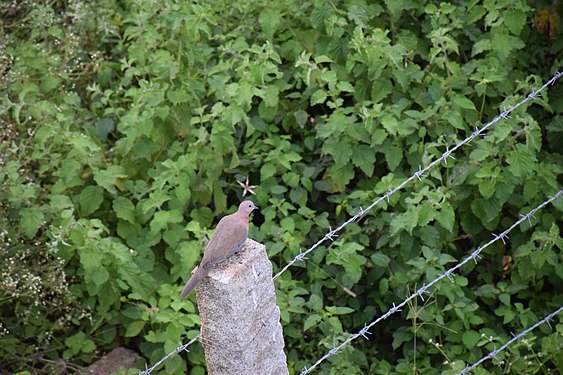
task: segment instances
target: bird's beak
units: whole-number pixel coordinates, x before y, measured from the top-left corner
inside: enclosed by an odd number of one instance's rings
[[[255,209],[259,210],[259,207],[255,205],[254,205],[253,209]]]

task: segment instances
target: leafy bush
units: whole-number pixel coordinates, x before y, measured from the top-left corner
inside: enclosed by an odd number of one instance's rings
[[[269,3],[80,0],[14,3],[2,9],[6,36],[0,58],[3,63],[1,122],[6,131],[1,147],[0,191],[2,278],[0,353],[9,371],[64,372],[64,366],[89,364],[102,353],[120,345],[136,349],[152,364],[198,332],[199,322],[193,297],[183,302],[178,295],[183,281],[196,263],[216,221],[243,198],[238,180],[257,185],[255,202],[264,209],[255,215],[250,237],[266,244],[272,262],[279,268],[334,227],[426,165],[535,88],[561,65],[561,37],[551,22],[547,39],[531,22],[537,11],[527,1],[454,3],[345,1],[340,3],[285,1]],[[458,150],[452,159],[370,211],[362,222],[350,224],[336,241],[318,247],[305,262],[299,262],[277,280],[290,371],[298,372],[346,337],[389,309],[423,283],[443,272],[559,189],[563,100],[560,83],[491,128],[487,135]],[[561,305],[561,204],[560,200],[536,213],[534,225],[524,224],[511,233],[510,241],[487,248],[480,263],[464,267],[453,283],[439,283],[430,297],[376,326],[371,341],[358,340],[322,365],[322,373],[448,373],[462,369],[508,339],[507,333],[520,331]],[[561,367],[561,324],[555,332],[539,330],[503,354],[501,365],[485,365],[480,373],[533,373]],[[191,353],[167,360],[163,372],[204,374],[203,350],[196,345]]]

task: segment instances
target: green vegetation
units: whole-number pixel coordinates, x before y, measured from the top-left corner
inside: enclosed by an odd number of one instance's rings
[[[186,302],[178,295],[216,222],[242,199],[241,180],[257,186],[254,201],[263,208],[255,217],[250,237],[265,244],[276,270],[335,227],[441,154],[549,79],[561,65],[563,39],[558,31],[558,5],[541,9],[541,3],[521,0],[449,2],[407,1],[302,1],[190,2],[167,0],[25,0],[0,5],[3,34],[0,42],[0,370],[8,372],[27,371],[33,374],[59,374],[89,364],[117,345],[138,351],[151,364],[197,334],[200,323],[193,295]],[[360,222],[349,225],[334,242],[324,244],[276,280],[289,364],[292,374],[313,363],[329,349],[448,268],[561,188],[563,137],[563,86],[560,82],[454,154],[455,158],[381,203]],[[451,374],[476,360],[563,304],[562,277],[561,199],[537,212],[533,221],[514,229],[505,245],[501,240],[485,250],[479,263],[465,266],[452,282],[437,283],[430,296],[375,326],[370,341],[359,339],[322,364],[319,374]],[[563,368],[563,324],[552,323],[553,329],[542,326],[474,373],[534,374]],[[195,344],[190,351],[167,360],[160,373],[205,373],[202,346]]]

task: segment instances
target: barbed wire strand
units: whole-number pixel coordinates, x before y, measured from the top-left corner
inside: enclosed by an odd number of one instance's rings
[[[143,371],[139,371],[139,375],[147,375],[149,374],[161,364],[165,361],[170,357],[185,350],[186,352],[190,351],[186,348],[189,346],[199,339],[201,336],[201,334],[199,334],[187,343],[183,344],[178,347],[173,351],[169,353],[151,367]]]
[[[433,280],[424,285],[398,305],[393,304],[393,307],[381,316],[367,325],[357,333],[352,335],[340,344],[334,347],[310,367],[303,370],[299,375],[304,375],[309,373],[318,366],[326,359],[338,353],[340,349],[352,341],[361,336],[368,339],[367,335],[370,334],[369,329],[381,321],[386,319],[391,315],[397,312],[410,301],[418,296],[424,301],[423,294],[429,294],[428,289],[441,280],[447,277],[451,281],[453,281],[452,274],[461,267],[471,260],[477,262],[480,252],[495,242],[499,240],[505,241],[509,232],[526,220],[530,220],[536,212],[551,202],[557,199],[563,195],[563,190],[560,190],[558,193],[550,197],[525,215],[521,215],[521,218],[514,223],[507,229],[498,235],[493,233],[493,238],[488,242],[478,248],[462,261]]]
[[[446,150],[440,157],[423,168],[419,166],[419,170],[396,187],[385,194],[373,202],[365,209],[360,208],[357,213],[335,229],[330,228],[329,232],[317,242],[305,251],[301,252],[283,267],[273,278],[275,280],[295,263],[305,259],[307,255],[327,240],[333,240],[335,235],[351,223],[360,219],[374,207],[382,201],[389,198],[413,180],[422,178],[425,173],[441,162],[447,163],[447,159],[454,151],[473,140],[501,119],[510,118],[509,114],[526,103],[534,99],[545,89],[552,84],[563,75],[561,72],[556,72],[555,75],[537,90],[532,89],[531,93],[527,95],[525,99],[505,110],[497,116],[491,121],[487,123],[479,129],[476,129],[471,135],[460,142],[450,149],[446,145]]]
[[[497,359],[496,355],[514,342],[520,339],[528,333],[536,328],[540,325],[545,323],[550,326],[549,321],[556,315],[563,311],[563,305],[559,309],[553,312],[542,319],[533,325],[515,336],[497,349],[495,349],[475,363],[470,366],[465,367],[462,371],[459,372],[455,375],[463,375],[468,374],[471,370],[475,368],[483,362],[489,359],[493,358]]]

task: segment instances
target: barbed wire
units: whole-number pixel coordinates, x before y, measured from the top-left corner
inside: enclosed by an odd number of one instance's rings
[[[139,375],[147,375],[149,374],[161,364],[165,361],[170,357],[185,350],[186,352],[190,351],[186,348],[189,346],[199,339],[201,336],[201,334],[199,334],[187,343],[183,344],[178,347],[173,351],[169,353],[151,367],[143,371],[139,371]]]
[[[559,309],[553,312],[542,319],[533,325],[515,336],[497,349],[495,349],[485,356],[470,366],[466,366],[463,370],[457,373],[456,375],[464,375],[469,373],[473,369],[483,362],[489,359],[494,358],[498,360],[497,355],[499,353],[514,342],[520,339],[528,333],[536,328],[540,325],[545,323],[551,327],[549,321],[556,315],[563,311],[563,305]]]
[[[335,235],[351,223],[360,219],[374,207],[382,201],[389,198],[413,180],[417,179],[421,180],[424,174],[442,161],[447,164],[447,157],[453,157],[451,154],[459,148],[473,140],[494,124],[501,119],[510,118],[509,114],[526,103],[534,99],[546,88],[553,83],[563,75],[561,72],[556,72],[554,76],[537,90],[532,89],[531,93],[527,95],[525,99],[510,107],[498,115],[491,121],[482,126],[480,129],[476,129],[471,135],[460,142],[450,149],[446,145],[446,150],[440,157],[423,168],[419,167],[418,171],[412,175],[396,187],[374,201],[365,209],[360,208],[357,213],[335,229],[330,228],[330,230],[326,235],[305,251],[301,252],[283,267],[273,278],[275,280],[290,267],[297,262],[306,259],[306,255],[315,249],[320,245],[327,240],[333,240]]]
[[[501,119],[510,118],[510,114],[515,110],[526,103],[536,98],[543,90],[563,76],[562,72],[556,72],[553,77],[538,89],[534,90],[523,100],[505,110],[492,120],[473,132],[471,135],[460,142],[450,149],[446,145],[446,150],[440,157],[423,168],[419,167],[418,171],[393,189],[373,202],[365,209],[360,208],[358,212],[335,229],[330,228],[329,232],[317,242],[304,252],[301,252],[296,256],[277,273],[273,278],[274,281],[284,272],[297,262],[306,259],[306,255],[315,249],[326,240],[333,240],[337,233],[351,223],[360,219],[375,206],[385,199],[389,200],[389,198],[413,180],[417,179],[421,180],[425,173],[442,161],[446,164],[449,157],[454,158],[450,155],[459,148],[473,140],[494,124]],[[423,299],[421,293],[426,292],[426,289],[445,277],[451,278],[452,269],[450,273],[441,275],[440,280],[435,280],[427,285],[423,286],[424,290],[421,292],[422,288],[398,306],[395,306],[380,318],[364,328],[357,334],[352,336],[341,344],[338,349],[332,348],[328,356],[336,354],[339,348],[361,335],[367,339],[368,330],[379,321],[388,317],[413,298],[418,295]],[[190,345],[200,338],[200,334],[186,344],[182,344],[172,352],[168,354],[152,366],[144,371],[140,371],[138,375],[148,375],[156,368],[171,356],[184,350]],[[500,238],[504,241],[507,232],[506,230],[485,246],[479,249],[479,252]],[[325,355],[308,370],[314,369],[320,362],[329,357]],[[477,253],[464,260],[463,264],[470,259],[475,259],[479,253]],[[541,208],[546,202],[539,206],[528,214],[529,215]],[[518,221],[518,223],[522,222],[524,218]],[[302,372],[303,375],[309,372]],[[561,195],[561,190],[557,195]]]
[[[352,335],[340,344],[334,347],[310,367],[303,370],[299,375],[304,375],[309,373],[319,365],[326,359],[338,353],[340,349],[352,341],[361,336],[369,340],[367,335],[370,334],[369,329],[381,321],[386,319],[391,315],[398,311],[410,301],[418,296],[424,301],[423,294],[429,294],[428,289],[438,282],[446,277],[453,282],[453,278],[452,274],[472,259],[476,264],[480,253],[489,246],[500,239],[505,243],[505,238],[508,238],[508,233],[524,221],[528,219],[531,225],[531,219],[536,212],[551,202],[557,199],[563,194],[563,189],[556,194],[549,198],[524,215],[507,229],[498,235],[493,233],[493,238],[488,242],[478,248],[462,261],[439,276],[428,283],[424,285],[398,305],[393,304],[393,307],[377,319],[366,325],[358,332]]]

